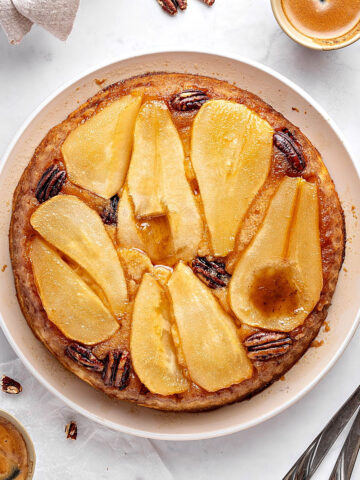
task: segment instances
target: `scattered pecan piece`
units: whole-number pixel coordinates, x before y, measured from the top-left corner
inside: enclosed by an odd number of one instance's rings
[[[38,183],[35,193],[35,195],[40,204],[57,195],[61,190],[67,176],[65,171],[59,169],[59,167],[52,165],[45,171]]]
[[[76,422],[72,421],[71,422],[67,424],[65,428],[65,432],[67,436],[67,439],[76,440],[77,436],[77,426]]]
[[[4,375],[1,381],[2,391],[9,394],[18,394],[22,391],[22,387],[20,383],[9,377]]]
[[[175,95],[171,100],[171,104],[174,109],[178,111],[189,111],[199,109],[205,102],[209,100],[209,98],[205,92],[199,90],[193,89],[189,89]]]
[[[81,345],[76,343],[71,343],[73,344],[68,345],[65,350],[65,354],[80,365],[90,370],[97,372],[102,372],[104,368],[104,363],[95,356],[92,352],[90,348]]]
[[[116,225],[117,221],[117,209],[119,201],[119,197],[116,193],[114,196],[110,198],[109,206],[105,207],[102,213],[101,212],[101,217],[104,223],[108,225]]]
[[[177,12],[179,7],[181,11],[187,8],[187,0],[157,0],[158,3],[163,9],[164,10],[171,15],[175,15]],[[214,4],[215,0],[202,0],[206,5],[211,6]]]
[[[123,352],[119,351],[110,351],[106,359],[104,368],[102,376],[105,386],[112,386],[121,390],[125,389],[128,385],[130,372],[130,354],[125,349]]]
[[[225,263],[221,261],[217,260],[209,260],[205,257],[196,257],[192,262],[192,268],[195,274],[209,287],[213,289],[224,287],[227,285],[231,277],[231,276],[225,269]]]
[[[293,342],[290,336],[287,333],[267,331],[269,332],[257,332],[244,340],[244,344],[248,351],[248,355],[250,359],[264,361],[276,358],[285,354],[290,348]]]
[[[164,10],[171,15],[176,15],[177,11],[178,6],[181,10],[185,10],[187,7],[187,0],[157,0],[159,4],[163,9]]]
[[[273,136],[274,145],[286,156],[287,160],[290,165],[296,172],[301,173],[305,169],[306,165],[304,158],[299,146],[291,133],[286,128],[275,132]]]

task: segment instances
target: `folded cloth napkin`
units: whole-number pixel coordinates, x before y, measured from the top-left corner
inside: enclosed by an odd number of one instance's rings
[[[44,388],[24,367],[18,359],[4,363],[0,361],[0,381],[3,374],[14,379],[22,384],[22,392],[17,395],[10,395],[0,390],[0,408],[15,416],[25,427],[34,442],[38,459],[35,469],[35,478],[39,480],[80,479],[95,480],[112,478],[131,480],[153,479],[160,480],[175,480],[171,470],[171,459],[176,444],[168,444],[128,435],[113,431],[81,416]],[[67,439],[64,431],[66,423],[76,421],[78,428],[78,435],[76,441]],[[0,330],[0,349],[4,341]]]
[[[5,32],[11,44],[18,44],[29,31],[34,23],[40,25],[61,40],[66,40],[72,29],[73,24],[78,8],[80,0],[0,0],[0,24]]]

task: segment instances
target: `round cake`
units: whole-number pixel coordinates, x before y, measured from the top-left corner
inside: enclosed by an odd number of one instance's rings
[[[311,344],[326,317],[336,285],[344,255],[345,233],[343,213],[335,188],[319,152],[298,128],[254,94],[213,78],[177,73],[150,73],[105,87],[50,131],[37,148],[15,189],[10,234],[10,250],[18,299],[25,318],[36,336],[68,370],[109,396],[153,408],[172,411],[203,411],[250,397],[278,379],[297,362]]]

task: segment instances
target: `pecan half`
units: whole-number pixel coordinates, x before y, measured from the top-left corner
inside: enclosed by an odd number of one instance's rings
[[[114,380],[117,372],[117,368],[120,360],[121,352],[117,351],[112,351],[110,352],[109,352],[106,358],[104,368],[102,373],[102,377],[105,385],[108,386],[113,386]]]
[[[67,176],[65,171],[60,169],[56,166],[52,165],[45,171],[40,180],[35,191],[35,196],[40,204],[57,195],[61,190]]]
[[[197,276],[209,287],[213,289],[224,287],[227,285],[231,277],[231,276],[225,269],[225,263],[219,260],[209,260],[205,257],[196,257],[192,262],[192,269]]]
[[[304,158],[299,146],[293,136],[289,130],[285,128],[274,133],[273,138],[274,145],[285,155],[287,160],[290,165],[296,172],[300,173],[305,169],[306,165]]]
[[[206,5],[211,6],[214,4],[215,0],[203,0],[203,1]]]
[[[157,0],[159,4],[163,9],[164,10],[171,15],[176,15],[177,11],[178,6],[181,10],[185,10],[187,7],[187,0]]]
[[[170,103],[173,108],[178,111],[189,111],[199,109],[205,102],[209,100],[209,98],[205,92],[199,90],[193,89],[189,89],[175,95],[172,99]]]
[[[18,394],[22,391],[22,387],[20,383],[9,377],[4,375],[2,378],[1,383],[2,391],[8,394]]]
[[[125,351],[122,354],[118,367],[114,382],[114,387],[119,388],[117,389],[122,390],[126,388],[128,384],[129,380],[130,370],[130,356],[129,352]]]
[[[285,354],[290,348],[293,342],[291,338],[287,333],[277,332],[270,332],[272,331],[265,332],[257,332],[244,340],[244,344],[248,351],[248,355],[250,359],[264,361],[276,358]]]
[[[65,354],[80,365],[90,370],[97,372],[102,372],[104,368],[104,363],[95,356],[92,352],[90,348],[81,345],[76,343],[71,343],[73,344],[68,345],[65,350]]]
[[[104,223],[108,225],[116,225],[117,221],[117,209],[119,201],[119,197],[116,193],[114,196],[110,198],[109,206],[105,207],[102,213],[101,212],[101,217]]]
[[[65,428],[65,432],[67,437],[67,439],[76,440],[77,436],[77,426],[76,422],[72,421],[71,422],[67,424]]]
[[[105,361],[105,364],[102,376],[105,386],[112,386],[121,390],[125,389],[128,385],[129,381],[130,369],[130,354],[126,350],[122,351],[110,351]]]

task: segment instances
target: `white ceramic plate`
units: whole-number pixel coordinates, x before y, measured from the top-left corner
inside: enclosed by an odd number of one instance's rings
[[[161,52],[124,59],[92,71],[57,91],[37,109],[26,122],[10,146],[1,163],[0,187],[2,206],[0,213],[0,267],[5,264],[11,266],[8,251],[8,231],[13,191],[35,148],[50,128],[60,122],[81,103],[98,91],[95,79],[106,79],[105,85],[136,75],[152,71],[185,72],[213,76],[235,84],[260,96],[302,129],[321,153],[335,183],[346,214],[347,232],[351,241],[348,245],[345,264],[347,272],[342,271],[328,318],[331,328],[328,333],[320,332],[320,338],[325,340],[322,348],[311,348],[287,374],[285,381],[279,381],[250,400],[209,412],[197,414],[163,413],[108,399],[104,394],[98,392],[64,369],[35,338],[22,316],[16,299],[11,268],[0,274],[0,316],[3,329],[9,341],[27,368],[52,392],[77,411],[102,424],[120,431],[150,438],[174,440],[191,440],[221,436],[248,428],[264,421],[277,414],[295,402],[311,389],[333,365],[345,348],[354,333],[359,320],[360,258],[355,253],[360,251],[360,239],[356,232],[355,218],[351,211],[352,205],[360,212],[360,185],[358,173],[338,129],[323,110],[302,90],[284,77],[269,69],[249,60],[206,53],[186,52]]]

